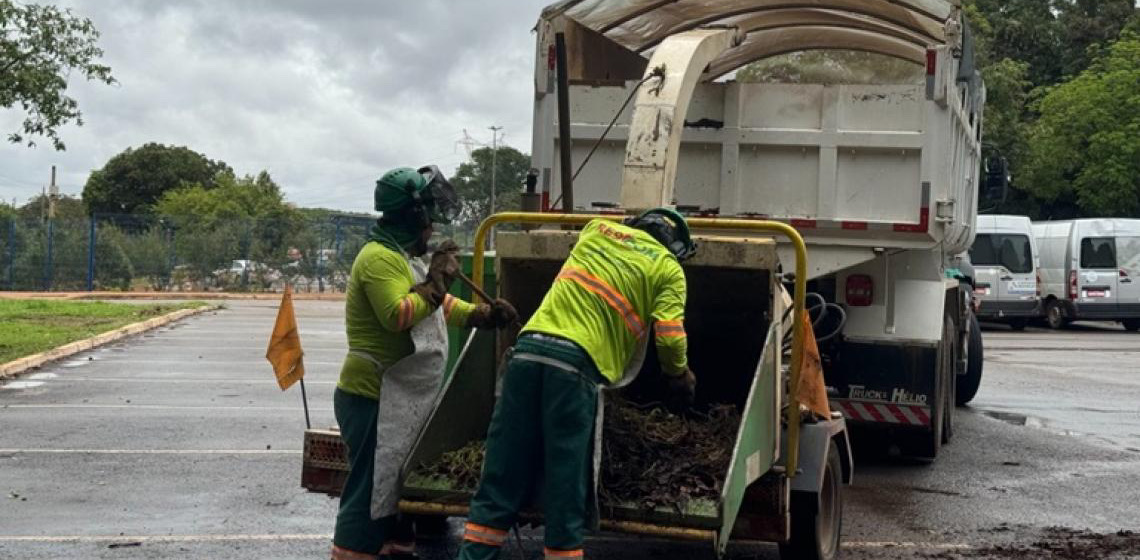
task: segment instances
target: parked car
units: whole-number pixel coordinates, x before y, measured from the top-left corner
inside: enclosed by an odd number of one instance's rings
[[[1040,252],[1043,300],[1046,320],[1052,328],[1061,328],[1072,321],[1086,319],[1119,321],[1130,331],[1140,330],[1140,219],[1097,218],[1033,223],[1033,230]]]
[[[980,319],[1007,323],[1015,330],[1023,330],[1031,319],[1041,315],[1039,263],[1036,244],[1030,219],[1024,216],[1002,215],[983,215],[977,217],[977,230],[975,240],[968,253],[975,270],[975,297],[981,302],[976,314]]]

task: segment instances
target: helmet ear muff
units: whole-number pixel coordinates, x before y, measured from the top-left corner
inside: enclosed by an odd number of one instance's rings
[[[426,229],[431,226],[431,216],[426,204],[424,202],[420,191],[417,190],[415,182],[409,179],[405,185],[406,189],[413,201],[413,211],[419,220],[422,229]]]

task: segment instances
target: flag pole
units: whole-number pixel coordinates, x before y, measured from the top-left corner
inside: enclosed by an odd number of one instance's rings
[[[300,384],[306,423],[306,429],[311,429],[310,417],[306,391],[304,382],[303,377],[299,380]]]

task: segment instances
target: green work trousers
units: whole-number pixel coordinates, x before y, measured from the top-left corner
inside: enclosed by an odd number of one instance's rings
[[[596,418],[598,384],[604,382],[587,354],[575,345],[565,341],[538,340],[524,335],[516,346],[504,376],[501,395],[496,405],[488,433],[486,455],[480,483],[471,503],[468,528],[459,556],[463,560],[481,560],[498,558],[505,532],[516,523],[518,511],[533,499],[532,493],[541,472],[544,478],[541,490],[545,520],[545,542],[548,552],[580,551],[583,543],[592,466],[592,441]]]
[[[378,400],[348,393],[338,388],[334,394],[334,410],[342,438],[348,449],[350,471],[342,491],[333,540],[335,545],[353,551],[368,554],[377,554],[388,539],[405,543],[414,541],[414,531],[410,521],[394,515],[376,520],[371,519],[371,502],[373,487],[374,461],[377,437],[377,420],[379,409]]]

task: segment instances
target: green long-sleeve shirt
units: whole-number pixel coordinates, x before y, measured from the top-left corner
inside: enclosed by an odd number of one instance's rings
[[[589,354],[600,372],[612,382],[619,382],[638,345],[653,326],[659,360],[666,375],[679,375],[687,366],[687,340],[683,325],[686,296],[686,282],[683,270],[674,256],[661,244],[643,231],[610,221],[594,220],[586,225],[570,255],[540,306],[523,330],[554,335],[574,341]]]
[[[414,347],[409,330],[416,324],[434,312],[435,308],[420,296],[410,291],[415,282],[411,267],[404,256],[376,242],[369,242],[361,249],[354,262],[347,288],[345,321],[349,352],[362,352],[372,357],[375,363],[350,353],[343,363],[338,384],[339,389],[352,394],[375,399],[379,399],[381,370],[414,352]],[[464,326],[475,305],[449,295],[443,305],[447,323],[453,326]],[[379,373],[376,367],[376,362],[382,366]]]

